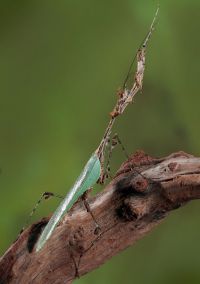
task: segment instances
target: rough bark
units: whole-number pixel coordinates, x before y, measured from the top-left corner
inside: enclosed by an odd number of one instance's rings
[[[180,207],[189,201],[200,197],[200,158],[181,152],[175,153],[167,157],[160,159],[156,159],[144,154],[143,152],[138,152],[123,164],[113,180],[103,191],[94,197],[89,199],[90,207],[100,227],[100,231],[95,228],[95,224],[90,215],[86,210],[82,202],[78,202],[72,209],[63,219],[57,227],[52,236],[42,250],[38,254],[34,250],[34,246],[42,229],[48,221],[49,218],[45,218],[25,230],[11,246],[0,260],[0,283],[27,283],[49,283],[47,284],[71,283],[76,277],[84,275],[102,264],[107,260],[124,249],[133,244],[144,236],[163,220],[171,211]]]

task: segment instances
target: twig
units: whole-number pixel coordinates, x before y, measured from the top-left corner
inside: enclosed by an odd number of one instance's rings
[[[127,247],[133,244],[147,234],[167,216],[171,211],[180,207],[191,200],[200,198],[200,159],[183,152],[179,152],[162,159],[155,159],[150,157],[142,152],[138,152],[124,163],[111,183],[99,194],[94,198],[89,199],[90,207],[101,229],[99,233],[95,234],[95,225],[91,217],[80,202],[64,217],[62,221],[57,227],[54,233],[43,249],[39,253],[35,253],[34,246],[42,229],[49,219],[45,218],[24,231],[16,241],[11,246],[0,260],[0,283],[21,283],[50,283],[71,283],[78,275],[81,276],[91,271],[101,265],[107,260]],[[132,171],[133,167],[136,167],[137,171]]]

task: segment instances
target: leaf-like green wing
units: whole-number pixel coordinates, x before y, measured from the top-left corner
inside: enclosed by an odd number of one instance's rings
[[[101,171],[101,167],[98,155],[95,152],[90,158],[79,177],[78,178],[75,183],[54,213],[42,233],[36,245],[36,251],[38,251],[42,248],[53,232],[56,226],[61,219],[64,215],[73,205],[84,192],[96,183],[100,176]]]

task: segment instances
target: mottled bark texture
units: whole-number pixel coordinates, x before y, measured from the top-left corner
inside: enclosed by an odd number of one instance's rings
[[[98,267],[116,254],[133,244],[147,234],[167,216],[169,212],[180,207],[189,201],[200,197],[200,158],[181,152],[175,153],[167,157],[158,159],[150,157],[142,152],[138,152],[123,164],[114,178],[106,188],[93,198],[89,198],[90,207],[100,227],[99,231],[96,229],[94,221],[83,205],[83,202],[79,201],[63,219],[57,227],[52,236],[42,250],[38,253],[35,252],[34,247],[39,235],[49,218],[45,218],[25,230],[11,246],[0,260],[0,283],[18,283],[22,284],[33,283],[45,283],[52,284],[70,283],[77,277],[85,274]]]

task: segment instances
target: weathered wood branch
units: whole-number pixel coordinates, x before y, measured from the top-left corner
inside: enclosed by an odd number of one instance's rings
[[[150,157],[142,152],[138,152],[123,164],[115,177],[107,187],[99,194],[93,198],[89,199],[90,207],[101,229],[97,230],[91,216],[86,210],[82,202],[78,202],[57,227],[52,236],[45,246],[39,253],[35,253],[34,246],[41,231],[49,219],[45,218],[24,231],[15,242],[11,246],[0,260],[0,283],[21,283],[46,283],[51,284],[70,283],[78,276],[85,274],[98,267],[111,257],[127,247],[133,244],[144,236],[163,220],[171,211],[180,207],[191,200],[200,198],[200,158],[181,152],[176,153],[161,159],[155,159]]]

